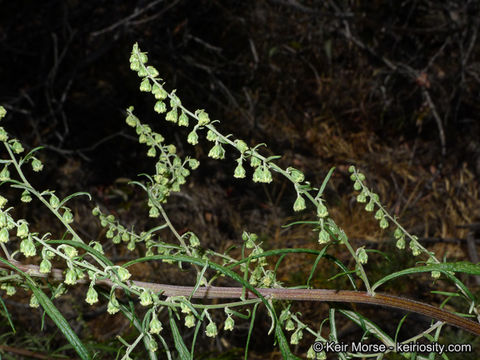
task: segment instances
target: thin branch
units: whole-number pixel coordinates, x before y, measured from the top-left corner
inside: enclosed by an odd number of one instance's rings
[[[271,288],[255,288],[262,296],[277,300],[304,301],[327,302],[358,303],[376,305],[390,308],[394,308],[423,315],[449,324],[474,334],[480,337],[480,324],[447,311],[428,304],[404,298],[380,293],[371,294],[362,291],[317,289],[293,289]],[[240,287],[225,287],[209,286],[205,287],[185,286],[153,283],[133,280],[129,284],[150,289],[166,297],[179,296],[190,296],[201,299],[232,299],[236,298],[250,299],[258,297],[251,291]],[[11,263],[31,276],[46,278],[50,278],[56,281],[64,281],[64,275],[62,269],[52,269],[51,274],[44,274],[39,271],[39,265],[24,265],[12,259]],[[96,285],[106,285],[110,287],[115,284],[108,279],[96,280]],[[0,263],[0,268],[11,270],[7,264]],[[80,279],[77,283],[87,283],[86,279]]]
[[[161,2],[166,1],[164,0],[157,0],[148,4],[148,5],[141,9],[136,9],[133,13],[126,17],[103,29],[96,31],[90,34],[93,38],[104,33],[109,32],[115,29],[120,26],[129,22],[135,18],[139,16],[145,12],[149,9],[155,6]]]

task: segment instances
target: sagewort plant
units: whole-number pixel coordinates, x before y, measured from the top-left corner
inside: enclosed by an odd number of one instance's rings
[[[363,336],[359,341],[376,339],[376,352],[370,353],[369,357],[382,358],[387,352],[394,352],[396,344],[421,340],[426,343],[434,343],[439,339],[445,322],[480,336],[477,299],[455,273],[480,274],[479,267],[469,263],[448,263],[440,261],[398,222],[381,204],[378,196],[366,186],[365,175],[353,166],[349,168],[354,189],[358,191],[357,202],[365,205],[365,210],[373,214],[381,229],[391,228],[398,252],[406,252],[417,259],[419,266],[392,273],[372,284],[367,269],[370,249],[356,246],[330,216],[323,192],[334,170],[330,170],[319,188],[312,186],[301,171],[292,167],[284,169],[274,163],[278,156],[264,157],[261,152],[261,145],[250,147],[245,141],[221,134],[218,120],[212,121],[204,109],[189,111],[182,103],[175,90],[168,92],[156,68],[148,64],[147,54],[135,44],[130,57],[130,67],[140,78],[140,90],[151,94],[157,99],[153,109],[171,124],[191,128],[186,141],[192,145],[197,145],[202,135],[212,144],[207,155],[214,159],[224,159],[227,150],[236,154],[235,178],[251,177],[254,182],[268,184],[275,180],[273,174],[287,178],[297,194],[292,207],[293,212],[315,209],[310,221],[296,222],[310,224],[316,235],[318,249],[286,249],[264,250],[256,234],[243,231],[240,258],[234,258],[228,254],[199,248],[203,241],[192,231],[180,235],[171,222],[164,207],[171,193],[180,191],[190,174],[201,165],[197,159],[179,156],[174,145],[165,143],[165,138],[135,116],[133,107],[128,108],[126,121],[136,132],[139,142],[147,147],[147,156],[156,159],[154,174],[144,174],[131,185],[141,187],[148,198],[149,216],[158,220],[158,226],[138,232],[96,206],[92,212],[106,231],[106,238],[114,244],[133,250],[139,246],[143,247],[145,256],[133,259],[121,265],[115,264],[106,256],[101,242],[85,240],[75,229],[73,214],[67,203],[76,196],[91,196],[87,193],[76,193],[61,199],[51,190],[38,190],[33,187],[24,174],[23,168],[30,165],[34,172],[42,171],[43,163],[35,156],[40,147],[26,153],[19,140],[10,137],[4,128],[0,126],[0,139],[7,152],[1,162],[0,180],[2,184],[18,189],[21,201],[27,204],[35,198],[60,221],[66,232],[62,239],[53,239],[50,233],[41,234],[32,230],[27,219],[15,219],[5,197],[0,195],[1,287],[7,296],[14,294],[20,287],[31,290],[30,306],[42,308],[68,340],[80,358],[89,360],[94,355],[72,329],[53,301],[75,285],[86,289],[85,301],[92,305],[101,301],[108,302],[107,312],[112,315],[120,311],[136,329],[138,337],[129,343],[120,337],[117,358],[128,359],[138,353],[135,349],[143,347],[150,359],[165,358],[195,359],[195,344],[202,331],[208,337],[218,337],[220,331],[232,331],[238,322],[249,322],[244,358],[248,359],[248,350],[256,313],[259,306],[263,306],[268,314],[271,325],[269,332],[285,359],[295,359],[301,356],[311,359],[327,359],[327,354],[322,344],[341,341],[337,335],[338,316],[343,316],[363,329]],[[431,325],[407,339],[393,338],[382,330],[382,324],[376,324],[356,311],[333,307],[315,326],[307,324],[299,313],[290,310],[292,302],[303,300],[357,303],[396,308],[425,315],[432,319]],[[441,277],[457,286],[457,292],[443,292],[445,299],[441,308],[375,291],[383,284],[393,279],[424,272],[431,272],[432,282]],[[159,261],[190,269],[192,286],[143,282],[131,278],[129,267],[136,263]],[[315,259],[311,272],[305,276],[305,282],[288,289],[277,280],[275,263],[270,259],[306,253]],[[310,284],[318,263],[335,260],[341,275],[348,277],[351,289],[312,289]],[[347,250],[355,267],[349,268],[328,254],[328,249],[341,247]],[[464,307],[454,313],[442,309],[452,297],[463,298]],[[363,357],[362,349],[355,351],[346,348],[332,355],[342,359]],[[403,352],[398,354],[406,358],[428,359],[436,356],[433,350],[424,356]],[[217,286],[218,277],[229,278],[234,287]],[[184,328],[193,328],[193,340],[186,341],[182,334]],[[215,323],[212,313],[223,311],[224,324]],[[317,343],[305,344],[302,336],[308,332]],[[169,231],[177,242],[169,243],[162,240]],[[159,320],[159,313],[168,313],[166,324]],[[302,353],[293,354],[292,345],[297,349],[309,349]],[[0,106],[0,119],[6,116],[6,110]],[[223,302],[206,301],[213,298],[221,298]],[[32,258],[27,266],[25,258]]]

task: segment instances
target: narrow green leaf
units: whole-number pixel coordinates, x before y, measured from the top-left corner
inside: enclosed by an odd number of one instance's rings
[[[249,330],[247,335],[247,339],[245,347],[245,360],[249,359],[248,358],[248,350],[250,342],[252,331],[253,333],[254,322],[256,314],[256,313],[259,303],[256,303],[254,306],[251,316]]]
[[[10,314],[2,298],[0,296],[0,302],[3,308],[5,313],[5,317],[6,317],[9,323],[10,327],[11,327],[14,334],[16,333],[16,330],[12,321],[11,318]]]
[[[324,179],[318,193],[316,197],[317,198],[321,197],[326,186],[335,169],[335,167],[332,167],[329,171],[327,175]]]
[[[77,336],[61,313],[58,310],[47,295],[37,286],[31,277],[3,258],[0,258],[0,261],[11,267],[25,278],[27,284],[37,299],[39,303],[48,315],[54,322],[59,329],[64,335],[82,360],[88,360],[91,358],[89,353],[85,346]]]
[[[173,314],[171,308],[169,308],[169,320],[170,326],[175,344],[175,346],[179,354],[180,359],[184,359],[187,360],[192,359],[188,350],[188,349],[185,344],[176,324],[174,315]]]
[[[57,208],[59,208],[65,204],[66,202],[75,197],[84,195],[88,197],[90,201],[92,200],[91,195],[87,192],[77,192],[72,194],[71,194],[65,197],[60,203]]]
[[[466,262],[456,262],[452,263],[448,263],[432,264],[405,269],[388,275],[379,280],[372,286],[372,290],[374,290],[380,286],[388,281],[402,276],[419,273],[435,271],[439,271],[446,275],[458,284],[460,281],[448,272],[456,272],[465,273],[473,275],[480,275],[480,266],[472,263]]]

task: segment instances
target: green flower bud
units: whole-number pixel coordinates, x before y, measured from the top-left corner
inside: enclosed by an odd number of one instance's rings
[[[191,328],[195,326],[195,316],[192,314],[190,314],[185,317],[185,326],[189,328]]]
[[[53,251],[49,250],[46,250],[45,247],[42,251],[42,257],[45,259],[51,260],[52,259],[55,257],[55,253]]]
[[[126,242],[130,241],[130,236],[128,232],[126,231],[125,230],[122,234],[122,241]]]
[[[261,160],[258,158],[254,156],[251,156],[250,161],[250,165],[252,168],[256,168],[262,164]]]
[[[67,245],[63,245],[63,250],[65,254],[66,255],[70,258],[73,258],[77,256],[78,255],[78,251],[73,246]]]
[[[72,223],[73,221],[73,215],[71,211],[67,208],[64,212],[62,217],[63,219],[66,223]]]
[[[135,250],[136,244],[136,243],[132,238],[132,240],[128,242],[127,247],[128,250],[131,251]]]
[[[171,144],[167,146],[167,152],[170,154],[174,154],[176,153],[176,149],[175,145]]]
[[[107,230],[106,235],[106,236],[108,239],[112,239],[113,238],[115,234],[114,229],[115,228],[111,227]]]
[[[22,147],[21,143],[16,140],[14,140],[11,146],[11,149],[17,154],[19,154],[23,152],[24,150],[23,145]]]
[[[39,172],[43,169],[43,165],[41,161],[39,159],[35,158],[34,158],[31,163],[32,168],[34,172]]]
[[[385,229],[389,226],[388,219],[387,221],[386,217],[384,217],[380,220],[379,225],[381,229]]]
[[[77,275],[75,270],[69,267],[66,273],[64,283],[68,285],[75,285],[75,284],[77,280]]]
[[[161,323],[157,318],[156,314],[154,313],[152,313],[152,318],[149,324],[149,333],[154,334],[159,334],[163,329],[163,327]]]
[[[177,116],[178,118],[177,110],[178,109],[174,108],[168,112],[165,117],[165,120],[168,121],[175,123],[177,122]]]
[[[272,175],[270,171],[267,166],[264,166],[263,168],[262,181],[260,182],[267,183],[271,183],[273,180]]]
[[[234,141],[235,144],[237,149],[243,154],[248,148],[247,144],[242,140],[237,139],[237,140]]]
[[[190,240],[190,245],[195,248],[196,247],[200,246],[200,242],[196,234],[192,232],[190,234],[189,242]]]
[[[369,212],[373,211],[374,209],[374,202],[372,198],[370,198],[370,200],[365,207],[365,210]]]
[[[90,244],[92,245],[93,243],[93,249],[97,251],[102,254],[104,254],[104,251],[102,246],[99,242],[95,241]]]
[[[218,137],[215,133],[215,132],[210,129],[209,129],[207,133],[206,139],[213,142],[214,140],[215,142],[218,138]]]
[[[384,213],[382,209],[378,209],[374,216],[376,220],[380,220],[384,217]]]
[[[318,239],[318,243],[321,244],[325,244],[329,242],[330,240],[330,236],[326,230],[324,229],[322,229],[319,233]]]
[[[98,294],[96,290],[94,289],[93,285],[90,285],[88,290],[87,293],[85,301],[91,305],[92,305],[98,302]]]
[[[233,331],[234,327],[234,323],[235,325],[233,318],[229,315],[225,321],[224,328],[225,331]]]
[[[362,203],[366,203],[367,199],[367,193],[364,191],[360,192],[357,196],[357,199],[356,197],[357,202]]]
[[[130,272],[125,268],[120,266],[117,269],[117,273],[121,281],[125,281],[129,279],[131,276]]]
[[[354,188],[356,191],[360,191],[362,188],[361,182],[357,180],[357,181],[354,182]]]
[[[40,305],[38,301],[38,300],[34,294],[32,294],[30,299],[29,306],[33,308],[38,308]]]
[[[409,246],[412,251],[412,254],[415,256],[417,256],[421,254],[421,252],[420,248],[417,243],[417,242],[412,240],[411,242],[410,240]]]
[[[0,173],[0,181],[8,181],[10,178],[10,173],[7,167],[8,166],[5,166]]]
[[[150,207],[149,213],[149,217],[153,218],[157,218],[160,214],[160,213],[159,209],[155,206],[151,206],[153,207]]]
[[[403,236],[399,238],[396,242],[396,247],[401,250],[405,249],[405,237]]]
[[[5,117],[7,112],[5,108],[2,106],[0,106],[0,119],[4,118]]]
[[[52,193],[49,200],[50,205],[55,209],[57,209],[59,205],[60,202],[58,198],[55,194]]]
[[[7,243],[9,240],[9,232],[7,228],[5,227],[4,227],[0,229],[0,243]]]
[[[356,253],[357,257],[357,261],[361,264],[366,264],[368,261],[368,256],[364,248],[365,247],[361,247],[357,249]]]
[[[35,256],[36,254],[36,250],[35,246],[31,237],[29,236],[21,241],[20,246],[20,252],[24,254],[26,257]]]
[[[28,223],[24,221],[21,221],[21,222],[17,229],[17,236],[21,238],[23,238],[27,237],[29,232]]]
[[[137,127],[139,123],[139,121],[137,117],[130,113],[130,115],[129,113],[126,119],[126,123],[130,126],[133,127]]]
[[[112,315],[116,313],[120,310],[120,305],[117,299],[116,298],[115,293],[112,293],[107,307],[107,312]]]
[[[145,77],[142,81],[140,87],[140,91],[146,92],[150,92],[152,89],[152,87],[148,78]]]
[[[8,200],[4,197],[0,195],[0,209],[4,209],[3,208],[6,204]]]
[[[180,303],[181,313],[190,314],[192,312],[191,309],[186,303],[182,302]]]
[[[6,131],[5,131],[3,127],[0,127],[0,141],[5,142],[8,140],[8,135]]]
[[[96,206],[92,211],[92,215],[97,216],[101,215],[100,214],[100,210],[98,206]]]
[[[139,71],[140,69],[140,62],[137,60],[131,60],[130,63],[130,69],[134,71]]]
[[[148,75],[148,73],[145,68],[141,66],[137,72],[137,75],[141,78],[146,78]]]
[[[25,203],[31,202],[32,198],[29,192],[27,191],[29,190],[24,190],[22,193],[21,197],[21,201]]]
[[[193,170],[197,169],[200,163],[198,160],[194,159],[189,159],[188,162],[189,165],[192,170]]]
[[[225,155],[225,151],[221,145],[221,144],[217,142],[210,150],[208,156],[214,159],[224,159]]]
[[[300,340],[303,338],[303,331],[299,328],[293,333],[291,337],[290,342],[293,345],[298,345]]]
[[[147,66],[147,70],[150,76],[154,78],[158,76],[159,74],[159,73],[155,67],[151,66]]]
[[[394,232],[394,238],[396,239],[400,239],[403,235],[404,237],[404,235],[400,228],[397,227]]]
[[[175,90],[173,91],[172,91],[170,99],[170,105],[172,108],[176,108],[180,106],[181,106],[181,102],[179,98],[176,96],[175,92],[177,90]]]
[[[51,262],[49,260],[45,259],[43,259],[40,264],[39,272],[40,270],[40,272],[45,274],[50,273],[52,266]]]
[[[216,337],[218,334],[218,330],[216,324],[212,321],[210,321],[206,328],[206,335],[209,337]]]
[[[150,147],[147,153],[148,158],[149,157],[155,157],[156,155],[156,151],[155,147]]]
[[[183,126],[188,127],[189,123],[189,121],[188,117],[183,110],[182,110],[178,120],[178,124],[179,126]]]
[[[285,326],[285,330],[289,331],[293,331],[295,328],[295,324],[291,318],[290,318],[288,319],[287,320]]]
[[[242,165],[242,160],[240,159],[238,159],[237,162],[238,163],[234,171],[234,177],[237,178],[245,178],[246,174],[246,172]]]
[[[167,109],[166,106],[166,104],[162,101],[160,100],[156,102],[154,106],[154,111],[160,114],[165,113]]]
[[[352,165],[350,165],[348,169],[349,172],[352,173],[355,171],[355,167]]]
[[[203,110],[196,110],[195,115],[197,116],[198,120],[198,124],[199,126],[203,126],[207,125],[210,121],[208,113],[207,113]]]
[[[150,292],[151,291],[147,289],[143,291],[140,296],[140,304],[143,306],[147,306],[152,304],[152,297]]]
[[[150,338],[148,346],[149,350],[153,352],[157,351],[158,347],[158,345],[156,341],[152,338]]]
[[[16,287],[9,283],[2,283],[1,285],[1,289],[5,290],[7,296],[11,296],[15,294],[16,292]]]
[[[292,167],[288,167],[290,168],[287,168],[287,172],[291,175],[292,179],[295,183],[299,183],[303,182],[305,178],[303,173],[299,170]]]
[[[168,93],[165,91],[163,87],[155,83],[152,88],[152,93],[155,97],[155,99],[160,100],[164,100],[168,97]]]
[[[328,216],[328,210],[324,204],[322,203],[324,202],[320,202],[317,208],[317,216],[320,218],[324,218]]]
[[[275,281],[275,275],[271,270],[267,270],[266,274],[262,279],[262,285],[265,287],[271,287],[271,286]]]
[[[293,206],[293,210],[296,211],[301,211],[305,209],[306,207],[305,201],[303,197],[299,194],[297,194],[297,197],[295,202]]]
[[[144,65],[147,61],[148,63],[148,58],[146,54],[147,53],[138,52],[138,58]]]

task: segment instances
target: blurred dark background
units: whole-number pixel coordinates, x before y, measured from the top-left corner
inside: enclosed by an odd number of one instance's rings
[[[439,254],[462,260],[474,259],[476,247],[467,248],[467,235],[479,238],[480,209],[478,178],[480,174],[480,48],[478,40],[480,20],[479,1],[470,0],[343,1],[285,0],[233,0],[45,1],[0,1],[0,102],[9,112],[1,125],[29,149],[45,145],[40,157],[47,166],[34,182],[42,188],[56,188],[60,194],[89,190],[97,202],[129,223],[150,224],[144,213],[134,211],[143,206],[145,199],[127,189],[125,182],[143,172],[150,171],[153,163],[145,157],[147,149],[137,143],[135,133],[124,123],[124,109],[133,104],[139,117],[177,146],[181,155],[197,156],[202,165],[190,178],[191,185],[184,190],[190,200],[180,196],[169,203],[177,227],[193,229],[205,237],[203,244],[219,251],[239,241],[243,228],[263,234],[266,247],[316,246],[312,233],[278,230],[292,216],[293,190],[280,179],[273,187],[233,180],[234,158],[227,152],[227,160],[219,162],[207,158],[207,145],[193,147],[185,142],[187,131],[173,127],[153,111],[153,98],[139,91],[139,80],[127,63],[132,46],[136,41],[159,72],[169,90],[176,89],[181,100],[189,109],[205,108],[213,119],[220,119],[219,129],[253,145],[266,142],[265,154],[283,154],[280,165],[301,168],[313,184],[319,185],[331,166],[338,167],[326,191],[333,218],[358,243],[381,247],[390,237],[389,231],[382,232],[353,200],[354,196],[346,169],[351,163],[362,169],[389,209]],[[87,235],[95,230],[85,217],[76,218]],[[304,269],[293,263],[284,274],[304,273]],[[44,217],[29,210],[38,223]],[[78,205],[77,213],[86,214],[87,210]]]

